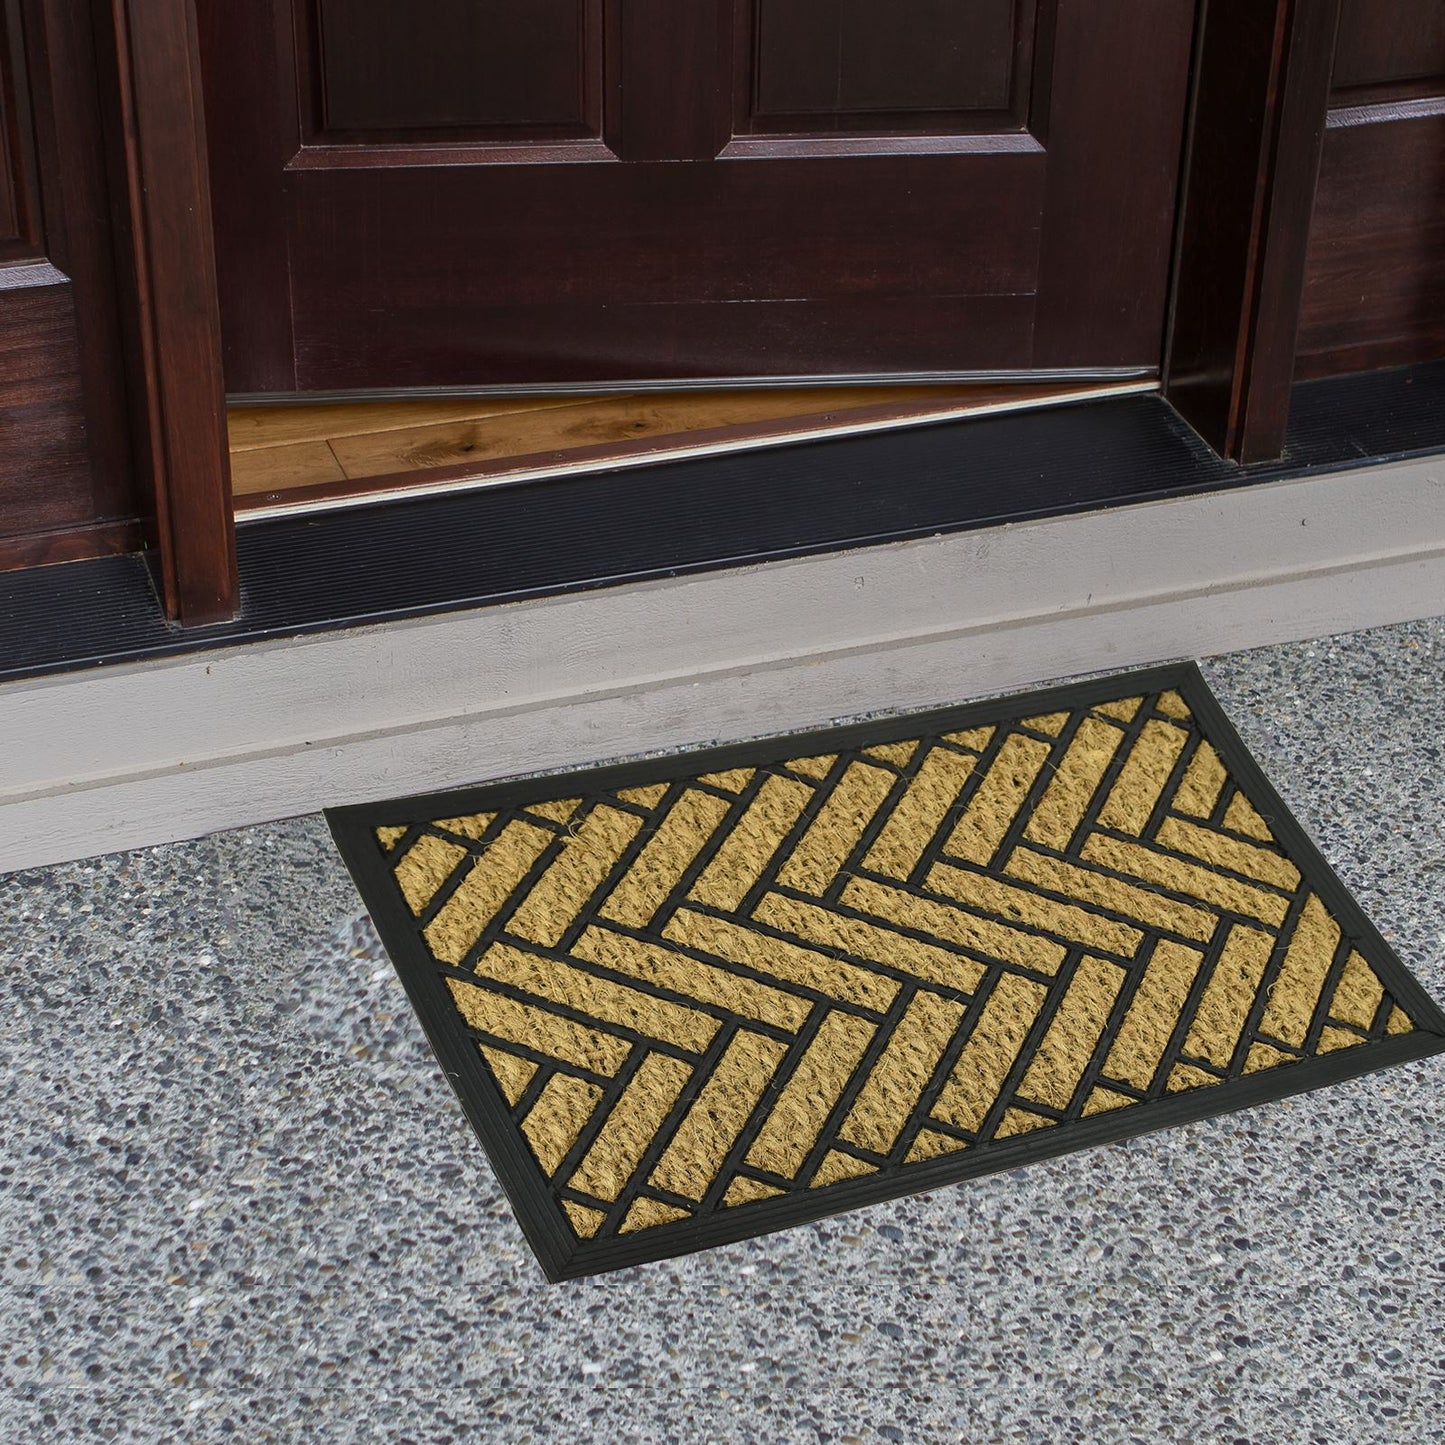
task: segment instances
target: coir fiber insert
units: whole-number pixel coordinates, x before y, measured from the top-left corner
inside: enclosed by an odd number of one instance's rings
[[[934,713],[641,763],[331,811],[331,827],[433,1044],[549,1277],[583,1275],[755,1235],[868,1203],[1296,1092],[1442,1049],[1445,1019],[1365,919],[1254,765],[1193,667],[1142,673]]]

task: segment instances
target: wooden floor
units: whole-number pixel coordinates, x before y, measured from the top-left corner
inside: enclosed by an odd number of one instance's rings
[[[229,414],[233,487],[238,512],[316,504],[363,494],[566,470],[746,444],[761,444],[837,430],[869,428],[1036,405],[1138,386],[1072,382],[1024,385],[834,387],[652,393],[579,397],[517,397],[233,407]]]

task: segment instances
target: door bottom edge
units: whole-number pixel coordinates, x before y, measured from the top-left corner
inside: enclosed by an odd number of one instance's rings
[[[590,396],[639,391],[671,391],[900,385],[1019,384],[1061,382],[1158,382],[1159,367],[1149,366],[901,372],[867,372],[802,375],[746,375],[712,378],[623,379],[582,383],[514,383],[278,392],[227,392],[227,407],[339,404],[379,401],[443,400],[475,397]]]

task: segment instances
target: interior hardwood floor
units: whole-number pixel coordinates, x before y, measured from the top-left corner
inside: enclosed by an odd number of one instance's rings
[[[744,445],[760,445],[843,430],[865,429],[1052,403],[1141,387],[1140,383],[1053,382],[1036,384],[872,386],[657,392],[612,395],[463,398],[231,407],[229,427],[233,488],[238,513],[322,504],[360,495],[569,470]]]

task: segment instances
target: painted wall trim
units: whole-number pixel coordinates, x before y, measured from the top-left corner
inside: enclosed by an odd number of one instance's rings
[[[1433,614],[1445,606],[1445,456],[906,542],[7,684],[0,688],[0,871],[167,841],[348,803],[827,723],[877,710],[939,706],[1062,677],[1340,632]]]

